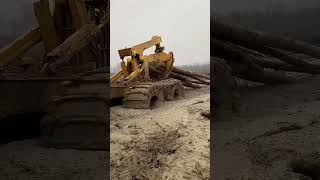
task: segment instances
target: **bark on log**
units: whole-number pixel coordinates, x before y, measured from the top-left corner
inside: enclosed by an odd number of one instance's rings
[[[76,32],[68,38],[61,44],[52,51],[47,54],[47,59],[48,65],[47,63],[45,67],[43,67],[42,72],[50,72],[54,73],[59,66],[62,66],[68,63],[68,62],[73,56],[75,54],[81,51],[81,49],[87,46],[93,39],[95,35],[98,31],[98,29],[95,25],[91,24],[86,24],[88,25],[83,26],[80,30]]]
[[[36,28],[29,32],[24,34],[19,37],[14,41],[8,45],[0,49],[0,66],[4,66],[6,65],[19,56],[25,53],[26,52],[35,45],[41,41],[40,29],[38,28]]]
[[[253,60],[253,62],[265,68],[268,68],[276,70],[280,70],[292,72],[296,72],[312,74],[320,74],[320,69],[309,69],[303,68],[296,66],[291,65],[286,63],[267,60],[266,58],[256,57],[249,55]]]
[[[85,47],[94,41],[95,37],[103,30],[107,27],[109,23],[109,18],[105,18],[102,23],[98,25],[91,24],[87,24],[81,27],[78,31],[73,34],[68,38],[61,44],[53,50],[47,54],[47,62],[42,69],[41,72],[55,73],[56,69],[68,63],[73,56],[75,54],[79,52]]]
[[[286,71],[297,72],[313,74],[319,74],[320,72],[320,68],[316,68],[316,66],[312,65],[310,66],[313,68],[303,68],[303,66],[295,66],[290,64],[295,64],[293,63],[289,64],[282,62],[277,58],[271,57],[266,55],[259,52],[256,52],[250,49],[248,49],[244,47],[232,44],[233,43],[227,43],[234,46],[233,47],[233,48],[241,50],[243,53],[248,55],[249,56],[250,56],[252,62],[257,64],[261,66],[261,67],[273,69],[278,70],[282,70]],[[297,59],[296,57],[295,61]]]
[[[210,76],[207,76],[202,74],[189,71],[180,69],[176,67],[174,67],[173,66],[172,71],[179,74],[184,74],[182,75],[188,76],[193,78],[196,77],[203,78],[209,80],[210,80]]]
[[[204,80],[200,78],[194,76],[190,77],[191,76],[185,76],[185,74],[178,73],[174,72],[171,72],[170,75],[170,77],[181,80],[182,81],[189,87],[193,87],[197,88],[202,87],[197,84],[202,84],[210,85],[210,82]],[[163,73],[163,71],[159,69],[154,69],[156,68],[149,67],[151,72],[153,72],[157,74],[162,75]],[[192,79],[198,80],[196,82],[193,80]],[[176,69],[180,70],[181,69],[175,68]],[[181,71],[185,71],[183,70],[181,70]],[[194,84],[195,82],[196,84]]]
[[[320,47],[315,46],[307,43],[281,36],[277,36],[267,33],[254,31],[246,29],[241,27],[228,24],[222,22],[214,18],[211,22],[211,27],[214,31],[211,31],[211,36],[224,39],[246,47],[265,46],[272,47],[305,54],[318,58],[320,58]]]
[[[258,58],[253,58],[253,56],[247,55],[251,52],[242,52],[245,51],[245,50],[234,44],[229,42],[225,42],[214,38],[211,41],[211,49],[213,55],[216,56],[226,58],[230,60],[240,60],[251,65],[254,64],[259,64],[255,62],[254,61]],[[298,59],[292,56],[287,55],[286,53],[279,50],[273,48],[263,47],[255,47],[255,50],[259,50],[259,51],[277,58],[278,59],[293,65],[294,66],[291,66],[283,64],[284,69],[292,70],[296,70],[298,72],[305,72],[309,73],[314,74],[318,73],[320,69],[320,65],[314,65]],[[256,68],[258,67],[253,67]]]
[[[211,38],[211,42],[210,51],[211,55],[216,56],[214,57],[219,57],[228,61],[238,61],[243,63],[246,64],[252,68],[250,69],[255,69],[258,71],[264,70],[263,69],[263,68],[253,62],[252,58],[246,54],[242,53],[242,51],[234,47],[231,43],[227,43],[217,39],[213,38]]]
[[[273,84],[291,83],[294,82],[294,79],[275,73],[277,72],[272,72],[266,71],[262,69],[257,69],[247,64],[239,62],[233,61],[229,61],[227,60],[228,65],[232,68],[232,74],[237,77],[251,81],[274,85]],[[220,58],[216,57],[212,57],[214,61],[219,61]]]
[[[170,73],[170,77],[180,80],[181,80],[184,86],[195,88],[201,88],[201,86],[197,84],[192,84],[194,83],[190,82],[188,78],[182,75],[172,72]]]

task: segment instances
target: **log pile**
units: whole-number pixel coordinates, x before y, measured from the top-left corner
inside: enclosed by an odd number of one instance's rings
[[[211,21],[211,45],[210,49],[212,58],[214,62],[213,64],[219,64],[225,61],[231,69],[232,75],[247,80],[267,84],[275,84],[290,83],[295,81],[295,78],[285,75],[287,74],[279,73],[278,70],[289,72],[295,72],[311,74],[320,74],[320,64],[316,64],[317,59],[320,59],[320,47],[315,46],[308,43],[288,38],[267,33],[249,30],[242,27],[228,24],[225,23],[219,19],[213,18]]]
[[[109,10],[109,1],[91,0],[57,0],[51,1],[54,5],[54,11],[51,13],[49,0],[37,0],[33,3],[35,16],[38,23],[38,27],[27,33],[21,36],[16,40],[0,50],[0,68],[5,69],[8,65],[16,66],[19,59],[24,56],[26,52],[33,48],[37,44],[42,42],[45,50],[44,59],[37,64],[41,64],[41,72],[45,74],[55,74],[63,71],[67,69],[71,69],[77,71],[77,69],[90,70],[99,67],[104,67],[109,66]],[[98,9],[100,13],[95,13]]]
[[[174,67],[173,66],[172,71],[169,76],[171,78],[177,79],[181,81],[182,82],[184,86],[192,88],[200,88],[204,85],[210,85],[210,76],[198,73],[185,70],[184,70],[180,68]],[[161,75],[163,74],[163,70],[161,68],[153,69],[155,68],[150,68],[151,73],[153,73]]]

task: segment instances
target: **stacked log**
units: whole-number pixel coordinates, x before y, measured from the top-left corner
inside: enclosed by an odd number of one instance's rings
[[[295,81],[294,78],[278,73],[277,70],[313,74],[320,74],[320,64],[316,64],[300,58],[299,54],[303,54],[309,57],[309,59],[320,59],[320,47],[315,46],[308,43],[288,38],[289,37],[278,36],[268,33],[249,30],[239,26],[232,25],[225,23],[220,20],[213,18],[211,21],[211,45],[210,49],[213,60],[217,63],[221,62],[222,58],[232,70],[232,75],[247,80],[267,84],[275,84],[290,83]]]
[[[173,66],[172,71],[169,76],[171,78],[177,79],[181,81],[182,82],[184,86],[192,88],[200,88],[204,86],[202,85],[210,85],[210,76],[209,76],[202,74],[185,70],[184,70],[180,68],[174,67]],[[155,68],[150,67],[150,71],[153,73],[158,74],[163,74],[163,69],[159,68],[155,69]]]

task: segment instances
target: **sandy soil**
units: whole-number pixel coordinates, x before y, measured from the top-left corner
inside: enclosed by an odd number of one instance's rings
[[[45,148],[38,145],[36,138],[31,140],[27,140],[14,142],[0,146],[0,179],[3,180],[103,180],[107,179],[106,168],[107,156],[107,152],[101,151],[84,151],[68,149],[63,150],[59,150],[51,148]]]
[[[213,126],[214,132],[214,156],[213,169],[214,179],[240,179],[263,180],[310,179],[302,174],[294,173],[288,164],[292,159],[308,156],[309,154],[316,153],[319,157],[320,149],[320,113],[319,109],[320,105],[320,76],[310,76],[302,79],[297,84],[284,85],[272,87],[268,86],[261,86],[241,89],[241,110],[239,114],[233,116],[231,119],[219,122],[215,121]]]
[[[120,180],[132,179],[209,179],[209,174],[210,160],[209,154],[210,150],[209,137],[210,122],[208,118],[201,116],[202,111],[209,110],[210,106],[210,97],[209,86],[198,90],[188,90],[184,99],[173,101],[166,101],[163,106],[157,108],[152,110],[143,110],[125,109],[120,106],[111,107],[111,145],[110,149],[111,169],[111,179],[122,179]]]

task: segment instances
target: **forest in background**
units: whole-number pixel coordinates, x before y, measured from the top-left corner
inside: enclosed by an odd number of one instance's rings
[[[237,11],[222,15],[220,14],[214,15],[222,18],[227,22],[240,25],[249,28],[272,33],[288,36],[296,39],[306,41],[320,46],[320,25],[319,21],[320,13],[320,6],[299,8],[291,10],[288,10],[283,6],[279,4],[278,6],[274,6],[263,11]]]

